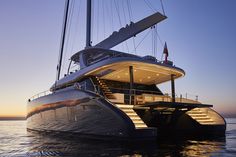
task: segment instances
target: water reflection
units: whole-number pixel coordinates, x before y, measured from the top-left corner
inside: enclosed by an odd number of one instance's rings
[[[24,121],[8,122],[4,122],[0,121],[1,128],[0,129],[0,156],[83,156],[107,156],[136,157],[159,156],[161,157],[172,156],[236,156],[236,124],[233,126],[231,126],[232,130],[227,130],[226,137],[208,138],[188,138],[188,139],[168,137],[164,137],[154,142],[128,142],[106,141],[90,140],[82,138],[78,138],[59,135],[55,136],[43,134],[39,134],[28,132],[25,129],[26,125]]]
[[[225,138],[221,138],[213,140],[203,140],[173,139],[162,139],[157,142],[129,142],[107,141],[99,141],[84,139],[67,137],[59,136],[38,135],[36,136],[31,136],[31,146],[28,150],[27,155],[32,156],[122,156],[126,157],[133,156],[137,157],[150,156],[209,156],[215,153],[219,153],[225,146]]]

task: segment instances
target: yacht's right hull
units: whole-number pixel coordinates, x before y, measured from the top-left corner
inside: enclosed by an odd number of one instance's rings
[[[188,112],[176,109],[174,112],[170,113],[161,112],[157,110],[147,111],[137,110],[137,111],[144,121],[149,127],[155,127],[159,130],[158,135],[166,135],[168,136],[173,135],[178,137],[179,136],[189,137],[194,136],[201,136],[208,137],[213,136],[211,137],[218,136],[223,136],[225,135],[226,127],[226,123],[223,117],[219,116],[221,115],[209,108],[208,108],[196,108],[189,111]],[[197,112],[198,109],[201,110]]]

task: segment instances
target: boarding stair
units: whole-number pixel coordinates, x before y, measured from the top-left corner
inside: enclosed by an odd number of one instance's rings
[[[97,83],[98,81],[99,86],[102,91],[104,95],[105,96],[109,99],[113,99],[114,97],[112,92],[104,81],[98,77],[96,77]]]
[[[185,113],[202,125],[210,125],[214,124],[214,123],[213,119],[208,116],[206,112],[202,111],[201,108],[195,108]]]
[[[134,107],[133,105],[123,104],[116,104],[116,106],[128,115],[130,119],[131,119],[134,124],[136,129],[145,128],[147,128],[147,126],[139,116],[134,110],[133,107]]]

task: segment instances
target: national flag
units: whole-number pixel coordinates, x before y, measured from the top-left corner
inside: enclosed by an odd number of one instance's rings
[[[164,54],[165,54],[167,58],[169,54],[168,55],[168,50],[166,42],[165,43],[163,53]]]

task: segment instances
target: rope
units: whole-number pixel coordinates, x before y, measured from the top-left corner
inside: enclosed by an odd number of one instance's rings
[[[133,18],[132,15],[132,11],[131,4],[130,0],[126,0],[127,4],[127,6],[129,17],[130,22],[131,22]],[[135,38],[133,35],[132,40],[134,51],[135,55],[136,54],[136,50],[135,46],[136,48],[135,43]]]
[[[148,0],[144,0],[144,1],[149,8],[154,12],[158,12],[157,11],[156,9],[152,7],[152,5]]]
[[[118,16],[120,27],[122,27],[121,17],[120,16],[119,11],[119,7],[116,2],[116,0],[114,0],[114,2],[116,10]],[[122,49],[124,52],[124,43],[120,44],[122,45]]]
[[[97,41],[98,43],[99,31],[99,16],[100,18],[99,14],[100,4],[98,0],[97,3],[98,1],[98,5],[97,9],[98,7],[97,12]]]
[[[75,41],[75,35],[77,38],[78,30],[79,30],[78,27],[79,29],[79,24],[80,20],[79,19],[81,7],[81,2],[80,0],[78,5],[79,5],[78,9],[79,7],[76,17],[76,23],[75,27],[76,25],[75,29],[74,38],[73,36],[71,51],[72,53],[74,51],[74,47],[75,43],[74,45]]]
[[[74,0],[71,0],[69,6],[70,4],[69,9],[68,17],[67,21],[68,25],[68,29],[65,31],[69,33],[67,34],[66,35],[65,47],[64,56],[66,56],[62,58],[62,64],[61,68],[62,66],[61,70],[62,72],[65,71],[65,66],[66,62],[65,61],[67,57],[68,53],[68,48],[70,39],[69,36],[70,38],[71,29],[72,19],[74,7]]]
[[[113,6],[111,1],[110,5],[111,15],[111,19],[112,31],[114,31],[113,17]]]
[[[116,0],[114,0],[116,11],[117,13],[120,26],[121,27],[122,26],[121,19],[119,12],[119,9],[116,3]]]
[[[136,50],[138,47],[144,40],[149,34],[151,31],[151,29],[150,29],[140,42],[139,42],[135,48]]]
[[[126,0],[127,4],[127,5],[129,16],[130,21],[132,21],[133,17],[132,16],[132,10],[130,0]]]
[[[105,11],[104,6],[104,1],[102,1],[102,12],[103,16],[101,17],[103,17],[102,22],[103,20],[103,35],[105,39],[106,30],[105,32],[105,14],[104,9]]]
[[[160,1],[162,9],[163,15],[165,15],[165,9],[164,11],[163,1],[161,0]]]
[[[91,5],[92,9],[91,7],[91,33],[92,31],[91,36],[91,42],[90,40],[91,43],[89,44],[93,45],[94,33],[94,1],[91,1],[92,4]]]
[[[126,17],[125,7],[124,2],[125,1],[120,2],[122,3],[122,7],[124,16],[124,20],[126,24],[128,21]]]

